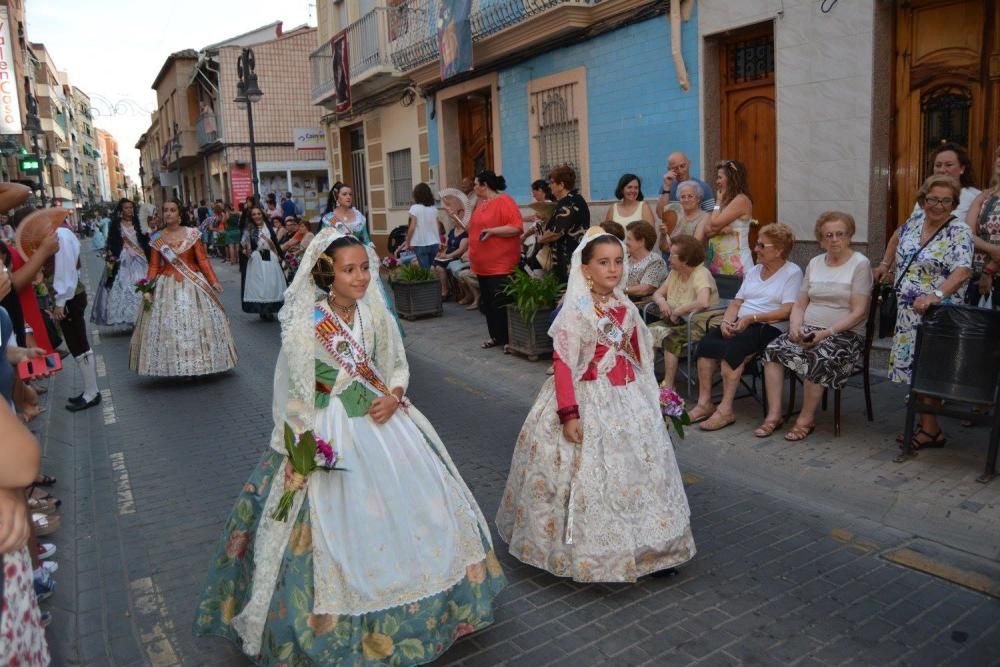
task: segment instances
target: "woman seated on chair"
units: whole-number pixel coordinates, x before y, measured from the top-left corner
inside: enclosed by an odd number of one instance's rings
[[[802,408],[794,425],[784,436],[787,441],[802,441],[814,430],[815,413],[825,389],[841,390],[853,372],[864,347],[864,324],[872,287],[872,273],[869,261],[864,255],[851,249],[850,243],[855,231],[855,221],[850,214],[831,210],[820,215],[815,226],[815,236],[825,253],[813,258],[807,267],[797,300],[791,311],[788,331],[770,343],[763,354],[768,413],[763,423],[753,433],[758,438],[768,437],[782,425],[781,396],[785,367],[804,377],[804,394]]]
[[[669,254],[670,273],[653,295],[653,300],[659,310],[662,319],[649,326],[654,346],[662,347],[664,356],[664,378],[660,386],[673,388],[679,357],[686,347],[701,340],[709,326],[709,321],[713,315],[719,317],[721,313],[706,310],[719,305],[719,294],[714,278],[704,265],[705,257],[704,243],[690,235],[679,235],[674,237]],[[688,337],[688,318],[690,318],[690,337]]]
[[[787,329],[787,321],[793,305],[797,299],[802,277],[802,270],[787,259],[794,242],[794,234],[786,224],[773,223],[761,228],[756,246],[758,263],[748,271],[736,296],[726,309],[720,326],[711,328],[700,343],[697,350],[699,395],[697,404],[690,414],[692,421],[701,421],[700,428],[706,431],[718,430],[735,422],[733,403],[746,363],[765,349],[769,343]],[[723,384],[722,398],[717,409],[712,404],[712,381],[715,370],[720,366]]]
[[[625,292],[632,300],[641,300],[648,297],[661,285],[667,274],[667,265],[660,253],[652,252],[656,245],[657,239],[656,231],[653,225],[643,220],[627,223],[625,243],[628,251],[628,274]]]

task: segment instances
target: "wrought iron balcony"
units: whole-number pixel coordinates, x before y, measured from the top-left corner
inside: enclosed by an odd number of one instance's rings
[[[352,89],[361,85],[361,93],[366,94],[379,85],[374,79],[399,75],[393,64],[389,47],[390,37],[389,8],[377,7],[347,27],[349,74]],[[310,58],[313,104],[319,105],[335,96],[332,46],[328,42],[312,53]],[[352,96],[358,93],[352,90]]]
[[[220,135],[215,113],[211,111],[207,111],[200,114],[196,122],[196,133],[198,145],[203,148],[220,140]]]
[[[389,23],[390,45],[393,62],[400,70],[406,72],[437,59],[439,55],[436,27],[438,6],[436,0],[405,0],[400,5],[389,8]],[[523,22],[552,8],[564,5],[588,6],[596,4],[602,0],[473,0],[470,19],[473,43]]]

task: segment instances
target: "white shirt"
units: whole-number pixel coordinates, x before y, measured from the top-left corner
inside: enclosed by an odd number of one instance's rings
[[[780,309],[783,304],[795,304],[803,277],[801,269],[792,262],[786,261],[784,265],[766,280],[762,280],[763,264],[757,264],[747,273],[735,298],[743,301],[738,312],[738,317],[771,312]],[[770,325],[787,332],[787,321],[785,322],[772,322]]]
[[[53,282],[53,287],[55,294],[56,306],[61,308],[74,296],[79,282],[79,271],[78,266],[80,251],[79,241],[74,233],[65,227],[60,226],[56,231],[59,242],[59,249],[55,256],[55,272]]]
[[[440,238],[437,225],[437,209],[431,205],[430,207],[420,204],[413,204],[409,210],[409,215],[413,217],[416,221],[416,227],[410,241],[410,247],[428,246],[432,245],[436,246],[440,244]]]

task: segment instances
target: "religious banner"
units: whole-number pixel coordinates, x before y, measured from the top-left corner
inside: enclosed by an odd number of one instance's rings
[[[438,7],[438,30],[437,35],[440,58],[441,77],[442,81],[473,68],[472,38],[470,17],[471,13],[471,0],[440,0]]]
[[[253,195],[253,181],[250,167],[247,165],[241,165],[231,164],[229,169],[231,182],[231,199],[234,205],[242,204],[248,197]]]
[[[352,107],[349,70],[350,65],[347,35],[346,29],[334,36],[331,43],[333,55],[333,68],[334,84],[336,95],[336,112],[341,113],[349,111]]]

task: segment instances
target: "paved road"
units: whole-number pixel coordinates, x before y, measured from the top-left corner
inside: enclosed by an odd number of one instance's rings
[[[909,539],[894,530],[819,509],[802,500],[745,486],[724,475],[684,465],[691,439],[677,445],[692,508],[698,556],[673,579],[649,579],[635,585],[582,585],[563,580],[513,561],[497,542],[511,585],[500,597],[496,625],[455,645],[439,664],[484,665],[616,665],[839,664],[1000,665],[1000,601],[885,560],[884,553]],[[271,377],[278,346],[278,326],[238,312],[238,273],[219,268],[241,357],[238,369],[224,376],[196,381],[140,379],[127,370],[128,335],[104,332],[95,348],[106,371],[101,378],[105,407],[69,418],[59,407],[79,379],[66,372],[54,386],[46,456],[67,501],[66,518],[73,527],[57,536],[64,561],[54,605],[56,624],[50,631],[58,665],[243,665],[249,663],[222,640],[191,638],[190,629],[196,597],[231,503],[262,453],[270,426]],[[431,328],[419,322],[407,325],[412,381],[410,394],[435,425],[488,518],[496,512],[515,437],[537,386],[507,386],[488,364],[504,363],[499,353],[481,362],[449,367],[448,340],[426,338]],[[96,261],[87,261],[91,277],[96,275]]]

